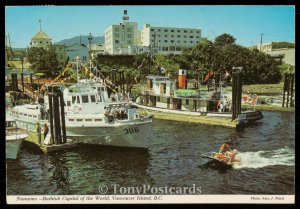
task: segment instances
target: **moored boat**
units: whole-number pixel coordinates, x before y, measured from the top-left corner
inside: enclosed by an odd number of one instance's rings
[[[15,120],[8,118],[6,120],[6,158],[11,159],[16,159],[18,156],[19,151],[22,143],[24,139],[26,139],[28,136],[27,131],[23,129],[17,127],[16,122]]]

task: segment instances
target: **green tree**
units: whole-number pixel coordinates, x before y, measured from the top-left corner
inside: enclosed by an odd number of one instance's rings
[[[46,77],[53,78],[59,75],[61,69],[57,58],[57,55],[53,49],[46,50],[46,49],[34,47],[29,49],[28,50],[27,55],[27,59],[30,64],[31,64],[33,69],[37,71],[39,73],[43,73],[45,78]]]
[[[219,46],[231,45],[235,44],[236,39],[231,35],[226,33],[223,34],[215,38],[214,43],[214,45]]]

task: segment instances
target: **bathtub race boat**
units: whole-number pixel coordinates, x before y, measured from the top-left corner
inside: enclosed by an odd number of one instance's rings
[[[28,134],[26,130],[22,129],[17,127],[16,122],[16,121],[10,118],[6,118],[6,158],[9,159],[15,159],[17,158],[20,147],[24,139],[28,138]]]
[[[66,88],[62,86],[65,106],[65,116],[66,136],[75,141],[84,143],[125,147],[148,148],[150,135],[152,130],[152,116],[145,110],[144,114],[138,113],[135,107],[133,107],[120,95],[113,92],[109,98],[107,90],[107,86],[101,79],[84,79],[71,86]],[[44,104],[36,104],[16,106],[10,110],[10,116],[14,118],[24,127],[30,130],[35,130],[35,125],[38,121],[42,125],[48,122],[48,114],[44,114],[49,111],[46,96]]]
[[[223,147],[227,145],[222,145],[220,150],[219,152],[215,152],[203,154],[202,155],[203,158],[207,158],[225,165],[229,165],[229,166],[237,164],[239,165],[242,164],[241,158],[238,154],[238,152],[236,149],[230,150],[232,149],[223,150],[221,149],[225,149]]]

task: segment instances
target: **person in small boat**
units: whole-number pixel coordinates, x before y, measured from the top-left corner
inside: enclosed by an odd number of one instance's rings
[[[236,161],[235,160],[235,156],[236,156],[238,152],[236,149],[232,149],[234,150],[228,154],[229,158],[229,163]]]
[[[231,149],[228,144],[222,144],[220,148],[219,153],[225,154],[226,152],[230,152],[231,150]]]

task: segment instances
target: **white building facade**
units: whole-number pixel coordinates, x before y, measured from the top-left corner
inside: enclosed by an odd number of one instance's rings
[[[124,21],[118,25],[111,25],[105,32],[105,49],[107,53],[112,54],[122,54],[122,50],[123,51],[129,47],[127,46],[136,46],[138,42],[137,40],[138,34],[137,27],[137,23],[135,22],[126,22]]]
[[[105,31],[105,52],[108,54],[137,54],[147,52],[166,54],[181,54],[183,47],[192,47],[200,43],[201,37],[201,29],[191,28],[160,27],[154,27],[149,24],[145,24],[142,30],[138,32],[138,26],[137,22],[128,22],[129,18],[125,9],[124,11],[123,22],[119,24],[115,24],[108,27]]]
[[[163,27],[154,27],[149,24],[145,24],[141,32],[141,42],[142,46],[147,46],[151,48],[158,48],[158,53],[165,54],[180,54],[184,47],[191,47],[196,45],[200,43],[201,37],[201,29],[189,28],[185,28]]]

